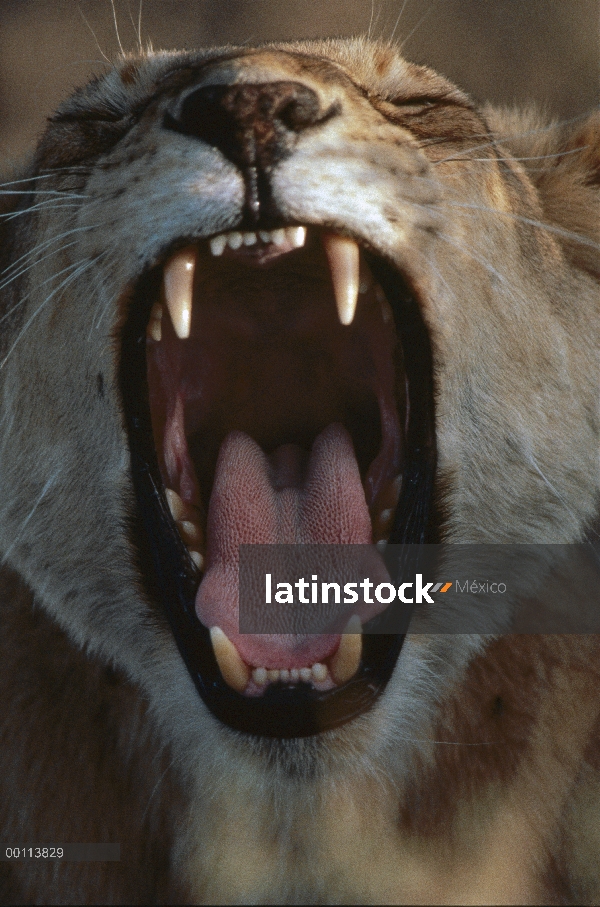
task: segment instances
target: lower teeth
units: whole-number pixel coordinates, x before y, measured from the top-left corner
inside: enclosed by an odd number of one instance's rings
[[[310,682],[322,682],[326,680],[328,676],[328,668],[323,664],[317,663],[311,667],[306,667],[299,669],[275,669],[255,668],[252,673],[252,678],[257,685],[264,686],[268,683],[275,683],[279,682],[286,683],[290,682],[295,683],[299,681]]]

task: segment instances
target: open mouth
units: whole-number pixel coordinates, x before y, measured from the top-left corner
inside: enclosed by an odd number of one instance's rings
[[[140,279],[124,330],[121,383],[132,456],[134,482],[142,519],[136,533],[143,575],[168,615],[183,658],[205,703],[218,718],[237,730],[274,737],[296,737],[318,733],[347,722],[369,708],[389,681],[404,638],[385,631],[385,606],[359,601],[345,631],[300,637],[240,633],[237,570],[239,545],[312,545],[422,543],[426,538],[435,459],[430,346],[417,304],[404,279],[391,266],[352,239],[321,228],[292,225],[268,231],[231,232],[193,243],[178,242],[162,263]]]

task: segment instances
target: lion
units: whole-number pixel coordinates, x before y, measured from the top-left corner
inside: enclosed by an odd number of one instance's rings
[[[367,632],[384,619],[383,606],[363,598],[336,633],[241,632],[237,552],[247,546],[360,546],[380,557],[394,544],[585,545],[597,538],[600,491],[599,120],[595,115],[556,125],[538,114],[482,107],[433,70],[405,61],[393,45],[361,38],[122,56],[110,71],[68,98],[50,119],[32,160],[3,181],[0,256],[0,552],[0,734],[1,898],[3,903],[597,903],[600,898],[600,653],[595,633],[510,633],[501,607],[495,632]],[[116,843],[121,859],[14,858],[15,847]],[[575,582],[580,599],[593,595],[594,573]]]

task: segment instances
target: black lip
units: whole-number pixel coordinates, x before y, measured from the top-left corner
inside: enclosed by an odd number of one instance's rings
[[[214,656],[208,629],[199,622],[195,613],[195,597],[199,577],[176,530],[168,509],[153,442],[146,369],[146,329],[151,301],[158,296],[161,269],[154,269],[140,279],[123,331],[120,370],[120,385],[131,454],[132,478],[138,505],[131,528],[142,581],[149,597],[165,612],[183,659],[201,697],[214,716],[236,731],[273,738],[307,737],[341,726],[365,712],[381,694],[393,672],[405,635],[386,632],[385,612],[371,622],[363,640],[363,655],[358,672],[346,685],[321,693],[307,684],[269,686],[262,697],[250,698],[237,693],[224,682]],[[408,459],[390,542],[417,545],[436,540],[430,515],[436,457],[431,346],[417,303],[406,284],[390,265],[371,255],[368,263],[389,299],[403,344],[410,402],[410,419],[407,442]]]

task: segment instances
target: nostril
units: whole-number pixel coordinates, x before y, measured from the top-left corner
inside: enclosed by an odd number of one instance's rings
[[[165,127],[208,142],[230,152],[236,140],[242,146],[244,137],[253,132],[261,143],[267,141],[286,146],[286,138],[322,121],[330,116],[331,112],[323,113],[318,95],[314,90],[298,82],[280,81],[260,84],[247,83],[230,86],[214,85],[202,86],[189,93],[165,119]]]
[[[311,91],[309,95],[300,97],[296,96],[284,100],[277,111],[273,115],[290,130],[296,132],[315,124],[319,121],[320,113],[318,98]]]

